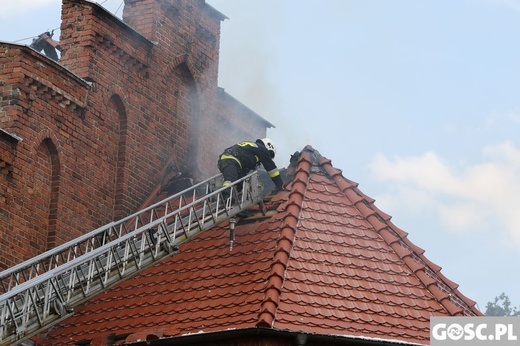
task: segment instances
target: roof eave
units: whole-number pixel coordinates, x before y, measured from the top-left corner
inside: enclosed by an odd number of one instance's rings
[[[220,92],[220,96],[223,100],[226,99],[232,102],[236,105],[238,105],[247,111],[250,115],[254,116],[257,120],[263,123],[264,123],[267,128],[276,128],[276,126],[261,116],[250,108],[244,104],[227,92],[224,88],[220,87],[218,87],[218,91]]]
[[[205,2],[206,7],[215,15],[217,16],[217,17],[220,21],[224,21],[225,19],[229,19],[228,17],[221,12],[216,9],[212,6]]]
[[[272,329],[273,328],[253,327],[252,328],[236,329],[204,333],[205,332],[180,336],[159,338],[157,339],[144,340],[133,343],[124,343],[128,346],[173,346],[190,345],[194,346],[207,344],[208,342],[225,341],[231,341],[246,338],[253,338],[266,337],[290,340],[295,341],[297,345],[304,345],[309,342],[316,343],[351,346],[355,345],[358,346],[413,345],[417,346],[424,345],[396,340],[389,340],[377,338],[337,335],[309,334],[301,332]]]

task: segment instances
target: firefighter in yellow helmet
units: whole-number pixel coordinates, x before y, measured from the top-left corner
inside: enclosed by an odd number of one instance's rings
[[[254,142],[244,141],[236,144],[228,148],[220,155],[217,166],[224,178],[223,186],[227,186],[246,175],[257,168],[261,164],[267,172],[276,186],[277,191],[283,189],[283,182],[278,169],[273,160],[275,156],[276,152],[275,146],[269,138],[258,139]],[[223,195],[226,197],[230,194],[226,190]]]

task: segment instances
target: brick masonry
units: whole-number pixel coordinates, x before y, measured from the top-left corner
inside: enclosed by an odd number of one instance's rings
[[[261,138],[272,125],[229,95],[217,86],[220,32],[220,23],[226,17],[201,0],[126,0],[122,22],[97,4],[86,1],[63,0],[60,44],[61,56],[58,63],[25,46],[0,42],[0,130],[0,223],[0,269],[4,269],[121,217],[135,212],[160,180],[158,173],[173,155],[180,171],[187,172],[197,181],[216,173],[216,158],[223,149],[237,140]]]

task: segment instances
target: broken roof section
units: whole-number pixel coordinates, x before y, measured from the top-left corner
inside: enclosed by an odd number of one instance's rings
[[[116,337],[130,344],[145,340],[151,343],[173,339],[208,336],[236,331],[265,330],[301,334],[333,340],[371,340],[378,343],[399,343],[428,344],[430,316],[481,315],[473,302],[458,291],[457,286],[440,272],[441,268],[428,260],[421,249],[409,241],[406,233],[391,223],[389,216],[378,209],[373,200],[358,189],[358,184],[343,177],[341,171],[334,168],[329,160],[308,145],[301,153],[295,153],[287,170],[288,190],[266,198],[268,211],[265,215],[257,211],[237,223],[234,250],[229,252],[229,223],[225,222],[182,245],[178,253],[151,268],[98,296],[76,309],[75,314],[48,332],[44,344],[86,341],[94,344]]]

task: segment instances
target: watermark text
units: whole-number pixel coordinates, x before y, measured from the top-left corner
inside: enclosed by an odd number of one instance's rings
[[[453,345],[457,346],[472,345],[507,346],[520,344],[520,317],[432,317],[430,321],[430,346],[446,346]]]

